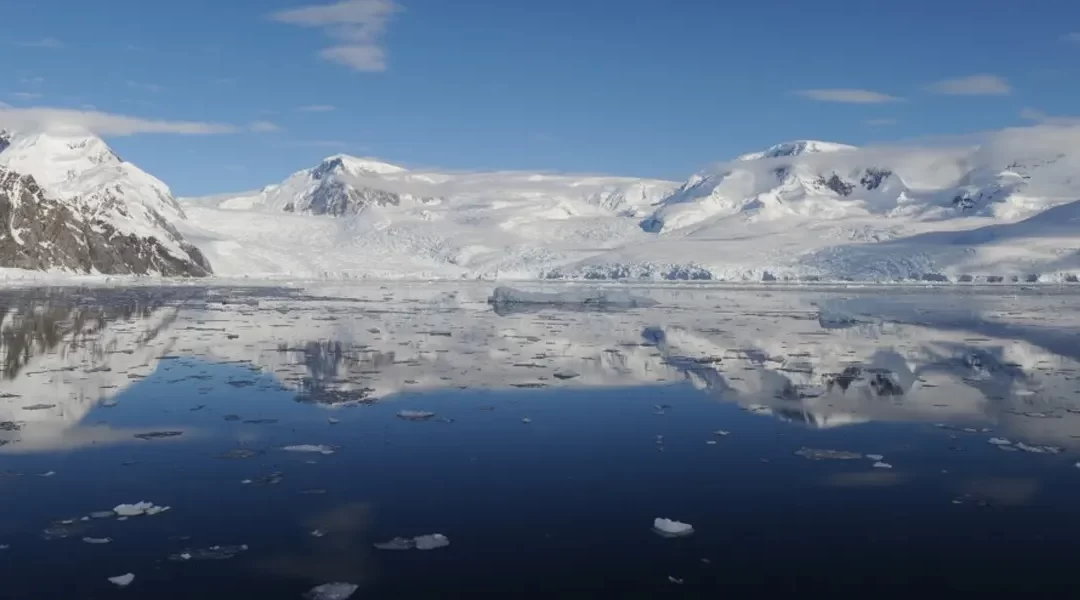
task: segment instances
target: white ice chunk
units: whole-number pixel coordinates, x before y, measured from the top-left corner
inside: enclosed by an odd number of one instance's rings
[[[414,538],[414,541],[418,550],[432,550],[449,546],[450,542],[448,538],[441,534],[433,534],[429,535],[424,535]]]
[[[112,542],[112,539],[107,537],[103,538],[84,537],[82,539],[85,543],[97,545],[107,544]]]
[[[879,461],[873,464],[874,469],[875,468],[884,469],[891,469],[894,467],[890,464],[885,462]]]
[[[135,577],[133,573],[129,573],[122,575],[108,578],[107,580],[121,588],[130,585],[133,581]]]
[[[420,550],[432,550],[449,546],[450,542],[446,536],[441,534],[432,534],[428,535],[423,535],[412,538],[407,538],[397,537],[387,542],[373,544],[375,548],[381,550],[402,551],[415,549]]]
[[[667,537],[683,537],[688,536],[694,533],[694,529],[691,525],[677,521],[672,520],[665,518],[655,518],[653,527],[656,532]]]
[[[1007,446],[1013,444],[1010,440],[1003,438],[999,438],[996,437],[988,439],[988,443],[998,446]]]
[[[865,456],[867,459],[880,462],[884,460],[884,455],[876,454],[866,454]]]
[[[283,450],[291,452],[310,453],[319,453],[325,455],[329,455],[334,453],[334,449],[328,446],[320,445],[302,444],[304,445],[293,445],[284,447]]]
[[[427,420],[434,417],[435,413],[427,411],[407,410],[402,410],[397,413],[397,417],[407,420]]]
[[[352,596],[358,589],[359,585],[348,583],[337,582],[319,585],[302,595],[307,600],[346,600]]]
[[[575,305],[605,307],[615,307],[630,308],[655,306],[657,302],[649,298],[632,295],[626,291],[609,289],[580,290],[576,289],[548,293],[538,292],[530,292],[504,286],[495,288],[488,303],[497,305],[520,304],[565,305]]]
[[[143,515],[152,516],[169,510],[172,507],[164,506],[157,506],[149,502],[143,501],[132,504],[121,504],[115,507],[113,511],[116,515],[123,518]]]

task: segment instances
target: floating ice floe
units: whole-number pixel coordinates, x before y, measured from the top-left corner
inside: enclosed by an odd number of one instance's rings
[[[287,446],[282,449],[285,451],[303,453],[317,453],[325,455],[333,454],[335,450],[329,446],[323,445],[317,445],[305,444],[303,445],[297,445]]]
[[[39,477],[46,478],[52,477],[56,475],[56,472],[51,470],[46,472],[38,474]]]
[[[310,532],[311,537],[320,538],[324,537],[327,534],[320,529],[316,529]]]
[[[111,543],[112,539],[107,537],[103,538],[83,537],[82,541],[89,544],[97,545],[101,545]]]
[[[876,454],[866,454],[865,457],[866,459],[874,461],[883,461],[884,459],[884,455]]]
[[[144,501],[133,504],[121,504],[113,508],[113,512],[120,517],[149,516],[156,515],[169,510],[172,507],[166,506],[157,506],[149,502]]]
[[[654,518],[653,528],[655,532],[664,537],[686,537],[694,534],[694,528],[689,524],[664,518]]]
[[[339,419],[333,417],[329,417],[328,419],[328,423],[332,425],[340,423]]]
[[[352,596],[357,590],[359,586],[355,584],[339,582],[318,585],[302,595],[305,600],[346,600]]]
[[[182,436],[184,432],[180,431],[153,431],[149,432],[136,434],[132,437],[146,441],[158,439],[164,439]]]
[[[532,419],[527,417],[523,418],[522,419],[522,423],[527,424],[528,424],[532,423]]]
[[[884,469],[891,469],[894,467],[890,464],[882,461],[878,461],[873,464],[873,468]]]
[[[679,585],[680,585],[684,584],[684,579],[681,578],[677,578],[673,576],[668,576],[669,583],[670,582],[674,584]]]
[[[419,421],[428,420],[436,416],[435,413],[427,411],[405,410],[400,410],[396,416],[404,420]]]
[[[1063,448],[1053,446],[1029,445],[1022,442],[1018,442],[1014,445],[1017,449],[1024,452],[1040,454],[1059,454],[1063,452]]]
[[[373,544],[375,548],[381,550],[391,550],[395,551],[414,550],[432,550],[449,546],[450,542],[448,538],[441,534],[431,534],[408,538],[397,537],[387,542]]]
[[[176,562],[198,561],[213,560],[225,560],[230,559],[243,552],[249,550],[248,545],[238,545],[214,546],[203,549],[190,549],[177,553],[169,555],[168,560]]]
[[[132,583],[135,577],[133,573],[129,573],[122,575],[108,578],[108,581],[121,588],[126,587]]]
[[[988,442],[989,444],[997,446],[1007,446],[1012,445],[1011,441],[1007,439],[994,437],[989,439]]]
[[[654,307],[658,303],[652,299],[633,295],[624,291],[607,289],[585,290],[568,290],[550,293],[536,292],[530,292],[504,286],[500,286],[495,289],[488,300],[489,304],[498,305],[528,304],[533,305],[574,305],[586,307],[615,308]]]
[[[794,453],[810,460],[852,460],[863,459],[863,454],[845,451],[824,449],[814,449],[804,447]]]

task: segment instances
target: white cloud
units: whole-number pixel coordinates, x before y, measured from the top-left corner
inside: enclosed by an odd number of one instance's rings
[[[304,112],[328,112],[336,110],[336,107],[331,105],[308,105],[304,106],[298,107],[297,111]]]
[[[322,29],[327,36],[335,40],[336,44],[321,51],[320,58],[345,65],[357,71],[372,72],[386,71],[386,53],[381,43],[382,35],[391,16],[402,8],[393,0],[344,0],[333,4],[314,5],[272,13],[269,18],[279,22],[305,27]]]
[[[92,110],[78,110],[40,107],[28,108],[12,108],[0,105],[0,128],[7,128],[25,132],[53,130],[72,130],[87,131],[104,136],[127,136],[143,134],[201,135],[234,133],[238,129],[232,125],[203,122],[162,120],[115,114]]]
[[[65,43],[55,38],[50,37],[46,37],[37,40],[22,42],[17,42],[16,45],[29,48],[56,49],[61,49],[65,47]]]
[[[1043,125],[1056,126],[1071,126],[1080,125],[1080,117],[1056,116],[1051,116],[1040,110],[1032,108],[1025,108],[1020,111],[1020,117],[1023,119],[1033,121]]]
[[[1061,36],[1061,41],[1069,43],[1080,43],[1080,32],[1071,32]]]
[[[125,83],[129,88],[152,93],[160,93],[166,89],[162,86],[157,84],[137,82],[135,81],[129,80]]]
[[[936,82],[926,86],[926,91],[936,94],[945,95],[960,95],[969,96],[992,95],[1008,95],[1013,90],[1008,82],[1000,76],[989,74],[978,74],[969,76],[947,79]]]
[[[37,93],[29,92],[15,92],[10,94],[13,97],[20,100],[27,101],[33,100],[41,97],[41,94]]]
[[[258,133],[263,133],[276,132],[281,130],[281,127],[273,122],[262,120],[252,122],[249,126],[250,131]]]
[[[28,76],[21,76],[19,80],[23,85],[38,86],[45,82],[45,78],[40,76]]]
[[[874,104],[900,101],[902,98],[871,90],[839,88],[837,89],[810,89],[798,90],[796,94],[816,101],[827,102],[864,104]]]

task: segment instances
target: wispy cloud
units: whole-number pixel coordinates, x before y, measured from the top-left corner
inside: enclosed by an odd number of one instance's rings
[[[1068,43],[1076,43],[1080,44],[1080,31],[1074,32],[1067,33],[1061,36],[1061,41]]]
[[[11,97],[24,101],[29,101],[37,99],[41,97],[41,94],[37,93],[29,92],[15,92],[10,94]]]
[[[877,118],[873,119],[869,119],[864,121],[865,125],[876,126],[886,126],[895,125],[897,122],[897,120],[893,118]]]
[[[347,142],[332,140],[295,140],[293,141],[285,141],[277,144],[277,147],[284,148],[340,148],[350,146]]]
[[[45,78],[40,76],[33,76],[27,75],[19,78],[20,83],[26,85],[35,86],[39,86],[45,82]]]
[[[797,90],[796,94],[816,101],[827,102],[861,104],[875,104],[901,101],[902,98],[871,90],[842,88],[832,88],[828,89],[811,89]]]
[[[133,89],[151,93],[160,93],[165,91],[165,87],[157,84],[140,82],[129,80],[126,83],[127,87]]]
[[[29,108],[13,108],[0,106],[0,128],[7,128],[25,132],[40,131],[68,130],[87,131],[105,136],[127,136],[145,134],[202,135],[236,133],[238,129],[231,125],[207,122],[163,120],[116,114],[92,110],[77,110],[58,108],[37,107]]]
[[[944,95],[979,96],[996,95],[1007,95],[1011,93],[1012,89],[1008,82],[1002,77],[991,74],[979,74],[942,80],[928,85],[925,89],[930,93]]]
[[[332,105],[305,105],[297,108],[298,111],[303,112],[326,112],[335,111],[336,107]]]
[[[277,132],[281,130],[281,127],[275,123],[263,120],[251,122],[248,127],[250,131],[257,133],[264,133]]]
[[[1080,125],[1080,117],[1058,116],[1049,115],[1040,110],[1026,107],[1019,112],[1022,119],[1033,121],[1041,125],[1060,126],[1069,126]]]
[[[65,43],[53,37],[47,37],[36,40],[19,42],[16,42],[16,45],[27,48],[56,49],[61,49],[67,46]]]
[[[319,54],[321,58],[347,66],[357,71],[368,72],[382,72],[387,69],[386,52],[382,44],[382,36],[392,15],[402,9],[394,0],[345,0],[332,4],[313,5],[274,13],[269,16],[273,21],[305,27],[322,29],[325,35],[336,41],[335,45],[324,49]]]

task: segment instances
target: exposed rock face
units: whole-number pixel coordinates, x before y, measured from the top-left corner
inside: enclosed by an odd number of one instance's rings
[[[105,274],[158,274],[166,276],[205,276],[211,273],[210,265],[196,247],[186,243],[180,245],[186,256],[175,256],[155,237],[120,233],[111,223],[77,211],[67,204],[48,196],[31,176],[0,168],[0,266],[37,270],[60,269],[85,273],[98,272]]]
[[[2,152],[10,145],[11,141],[11,133],[5,130],[0,129],[0,152]]]

